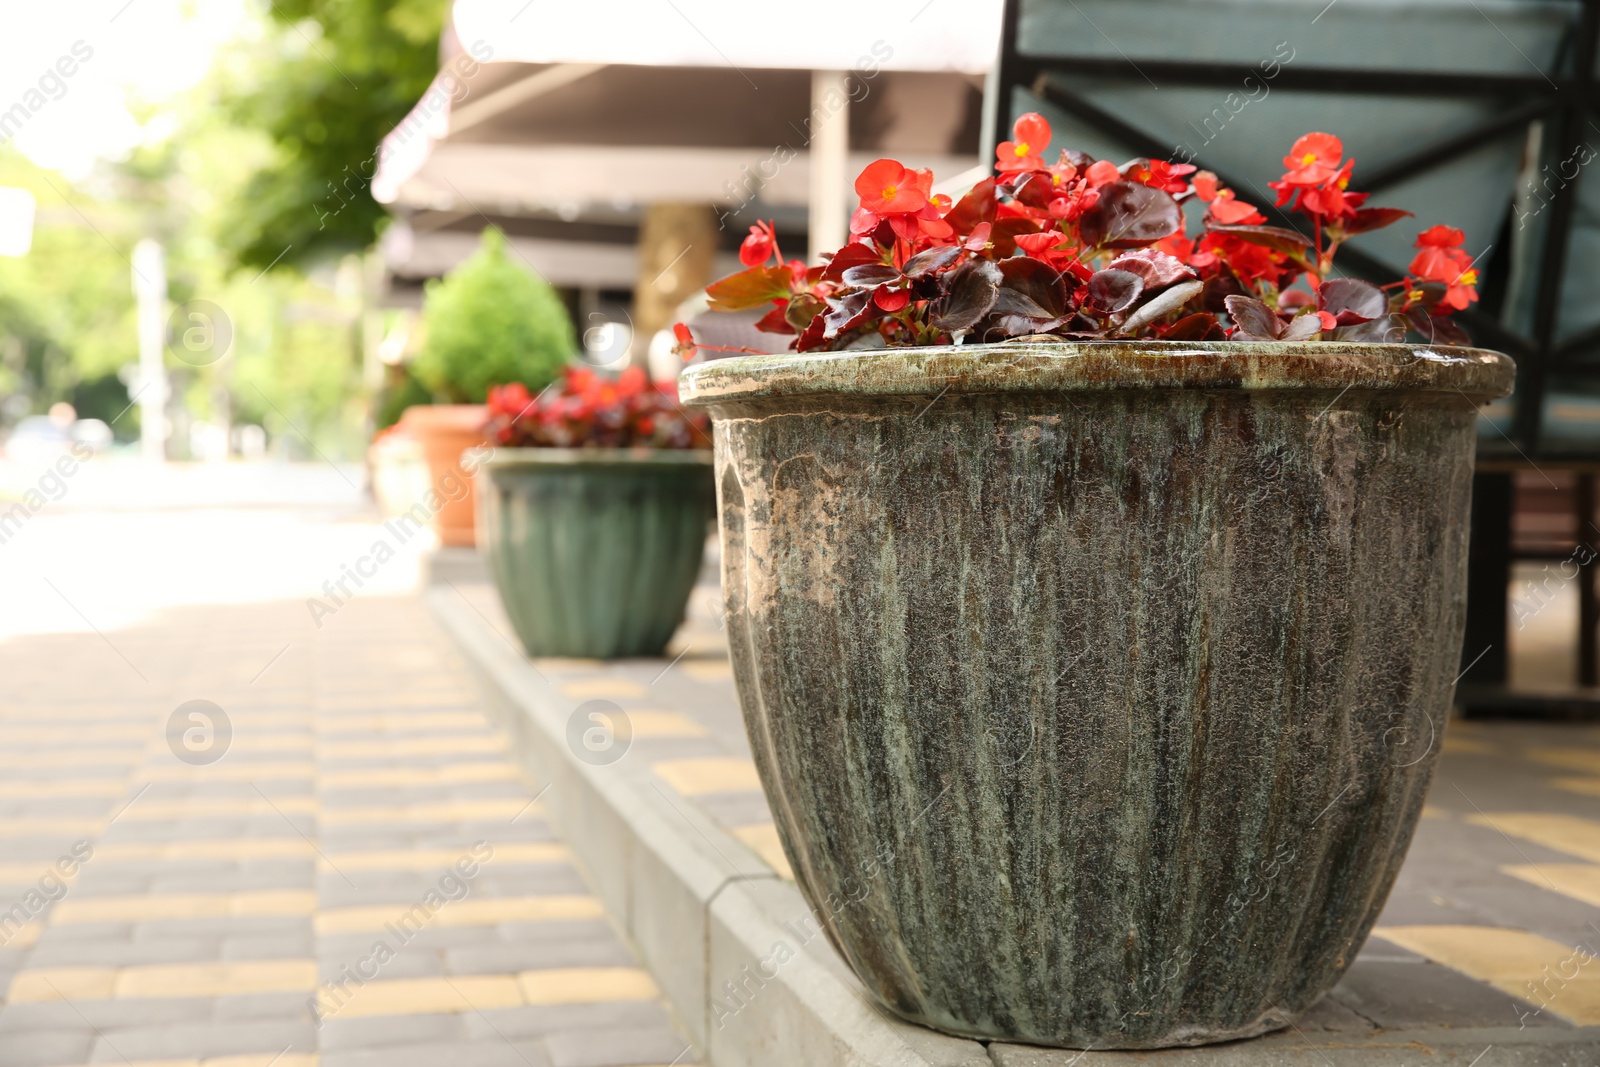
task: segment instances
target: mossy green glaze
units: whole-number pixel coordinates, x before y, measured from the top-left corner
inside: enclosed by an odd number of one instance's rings
[[[1019,344],[717,360],[688,370],[680,395],[714,415],[728,629],[738,689],[755,757],[796,879],[834,943],[874,996],[902,1017],[956,1034],[1075,1048],[1153,1048],[1242,1038],[1282,1027],[1334,985],[1368,934],[1402,861],[1423,802],[1459,666],[1476,404],[1510,392],[1511,360],[1483,350],[1341,344]]]
[[[530,656],[566,656],[604,659],[660,655],[682,619],[702,561],[708,525],[715,511],[710,456],[701,451],[607,449],[499,448],[483,465],[479,487],[479,528],[497,589],[519,638]]]

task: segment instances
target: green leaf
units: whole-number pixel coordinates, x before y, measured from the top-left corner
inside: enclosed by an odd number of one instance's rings
[[[706,292],[711,300],[711,309],[721,311],[735,311],[751,309],[777,299],[787,299],[791,293],[791,273],[787,267],[780,265],[754,267],[724,278],[707,287]]]

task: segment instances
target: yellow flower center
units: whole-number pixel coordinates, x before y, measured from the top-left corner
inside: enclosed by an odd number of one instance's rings
[[[882,198],[886,200],[892,199],[895,197],[897,190],[897,186],[893,185],[889,185],[884,188]]]
[[[1019,158],[1026,156],[1029,152],[1029,145],[1025,142],[1017,142],[1014,146],[1014,155]]]
[[[1471,286],[1477,284],[1477,274],[1476,270],[1469,269],[1461,274],[1457,280],[1457,284],[1467,286]]]
[[[1301,162],[1303,166],[1309,165],[1317,159],[1315,153],[1309,153],[1309,152],[1302,156]]]

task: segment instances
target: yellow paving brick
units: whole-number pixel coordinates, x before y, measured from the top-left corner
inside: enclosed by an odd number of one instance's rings
[[[93,836],[103,831],[106,825],[106,819],[64,819],[9,817],[0,821],[0,838],[58,835],[81,836]]]
[[[313,744],[313,739],[310,733],[270,732],[236,732],[232,742],[233,750],[246,752],[267,751],[310,750]]]
[[[1588,796],[1600,797],[1600,777],[1561,777],[1554,780],[1553,784],[1558,788],[1566,791]]]
[[[516,978],[523,997],[528,1005],[550,1005],[655,999],[660,994],[650,975],[642,969],[623,967],[597,967],[593,968],[567,968],[521,972]]]
[[[120,748],[66,749],[47,751],[35,750],[19,751],[0,751],[0,767],[53,767],[82,766],[106,764],[128,764],[143,758],[146,746],[132,745]]]
[[[522,1006],[523,1000],[515,977],[508,975],[488,975],[383,980],[369,982],[357,988],[323,986],[318,993],[318,1015],[323,1018],[349,1018],[380,1015],[460,1012]]]
[[[409,849],[335,853],[318,862],[322,870],[420,870],[431,871],[453,866],[462,859],[477,860],[476,855],[465,849]],[[520,864],[570,862],[572,853],[564,846],[544,843],[512,843],[493,846],[492,856],[480,863],[499,863]]]
[[[134,777],[141,781],[220,781],[227,780],[250,781],[263,781],[275,779],[310,779],[316,775],[316,763],[308,761],[235,761],[223,760],[211,765],[194,767],[175,763],[169,759],[136,771]]]
[[[733,834],[750,848],[781,877],[794,882],[794,874],[782,847],[775,824],[768,822],[737,827],[732,830]]]
[[[707,731],[699,723],[682,713],[666,710],[642,709],[630,709],[626,711],[633,738],[699,737],[706,735]]]
[[[0,947],[16,950],[32,947],[36,943],[43,927],[37,922],[32,922],[21,925],[8,933],[6,923],[0,919]]]
[[[301,838],[229,838],[212,840],[107,843],[95,846],[93,860],[97,863],[157,860],[183,861],[194,860],[218,860],[247,861],[269,859],[296,859],[312,857],[317,853],[311,843]]]
[[[331,771],[325,772],[318,777],[318,786],[324,790],[392,786],[417,786],[492,781],[517,780],[521,774],[515,765],[506,761],[498,760],[486,762],[470,762],[440,765],[435,767],[395,768],[377,768]]]
[[[1600,822],[1572,815],[1539,813],[1488,813],[1467,816],[1468,823],[1491,828],[1508,835],[1525,839],[1579,857],[1600,862]]]
[[[79,868],[78,861],[67,855],[66,873],[57,868],[58,858],[36,860],[31,862],[0,864],[0,885],[9,886],[34,886],[47,874],[69,883],[76,879]]]
[[[11,798],[122,797],[127,790],[126,779],[122,777],[109,778],[39,780],[29,780],[0,782],[0,797]]]
[[[51,925],[93,922],[133,922],[235,916],[292,916],[312,914],[316,908],[316,893],[312,890],[264,890],[227,893],[195,893],[100,897],[69,897],[59,902],[50,914]]]
[[[317,968],[315,960],[280,960],[234,961],[197,964],[165,964],[124,967],[117,971],[112,996],[119,998],[219,996],[274,992],[312,991],[317,983]]]
[[[691,679],[702,682],[714,682],[726,680],[732,677],[731,664],[725,659],[685,661],[681,664],[682,671]]]
[[[10,1003],[45,1001],[107,998],[111,995],[116,977],[116,969],[108,967],[56,967],[20,971],[13,978],[4,999]]]
[[[1471,754],[1492,755],[1501,751],[1498,747],[1488,742],[1474,738],[1458,736],[1452,732],[1442,739],[1441,748],[1443,752],[1454,754]]]
[[[322,716],[317,721],[317,729],[324,734],[328,734],[461,729],[482,730],[487,722],[479,712],[450,712],[428,713],[392,714]]]
[[[538,814],[540,806],[520,797],[467,800],[427,802],[403,805],[343,808],[323,808],[320,821],[324,826],[413,822],[445,822],[487,820],[509,820],[521,813]]]
[[[132,803],[119,818],[126,821],[148,821],[243,816],[287,814],[316,814],[318,810],[316,798],[307,796],[266,797],[256,796],[235,798],[196,797],[179,800],[152,800],[145,797]]]
[[[602,698],[617,699],[631,699],[644,697],[649,692],[645,686],[635,681],[619,678],[596,678],[575,680],[562,685],[561,690],[566,697],[577,700]]]
[[[1600,776],[1600,749],[1579,747],[1565,748],[1536,747],[1527,749],[1524,754],[1531,760],[1550,766],[1587,772]]]
[[[316,914],[314,924],[317,934],[332,934],[379,931],[387,925],[409,919],[408,928],[415,929],[421,926],[452,927],[495,925],[502,923],[604,918],[604,909],[597,898],[580,895],[504,898],[474,898],[430,904],[360,906],[324,909]]]
[[[152,736],[152,725],[145,723],[121,725],[104,724],[73,727],[0,725],[0,746],[11,748],[22,745],[55,744],[81,744],[89,733],[97,743],[112,741],[146,741]]]
[[[1550,889],[1600,908],[1600,865],[1582,864],[1548,864],[1502,866],[1501,871],[1545,889]]]
[[[532,660],[540,671],[546,673],[602,669],[605,665],[603,661],[594,659],[563,657],[539,657]]]
[[[1532,1003],[1544,1005],[1545,1010],[1579,1025],[1600,1024],[1600,965],[1583,950],[1523,931],[1492,926],[1384,926],[1373,931],[1376,935]]]
[[[684,797],[723,792],[757,790],[761,788],[756,768],[753,762],[743,759],[718,757],[656,762],[651,768]]]
[[[389,740],[366,740],[353,742],[325,741],[318,745],[318,755],[326,759],[369,758],[386,758],[447,753],[497,753],[505,751],[507,746],[504,738],[497,735],[483,736],[459,736],[408,738]]]

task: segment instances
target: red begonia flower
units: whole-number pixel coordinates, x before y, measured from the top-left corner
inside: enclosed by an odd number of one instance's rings
[[[854,187],[861,199],[861,208],[879,214],[915,212],[928,205],[932,179],[931,171],[915,171],[892,159],[879,159],[866,167],[855,181]]]
[[[1284,157],[1284,165],[1287,169],[1282,181],[1289,186],[1313,186],[1322,184],[1334,176],[1343,159],[1342,141],[1334,135],[1314,132],[1303,135],[1295,142],[1288,156]]]
[[[754,267],[762,265],[773,255],[777,248],[774,225],[772,221],[759,222],[751,227],[748,234],[740,246],[739,255],[742,264],[747,267]]]
[[[1253,206],[1237,199],[1229,190],[1222,190],[1210,203],[1209,214],[1218,222],[1224,225],[1260,225],[1266,223],[1266,218]]]
[[[1119,180],[1122,176],[1115,164],[1103,160],[1096,162],[1089,167],[1084,174],[1090,188],[1097,189],[1113,181]]]
[[[1006,174],[1046,169],[1041,155],[1051,140],[1052,132],[1047,120],[1037,113],[1029,112],[1019,117],[1013,125],[1013,139],[1001,142],[996,148],[996,166],[1001,173]]]

